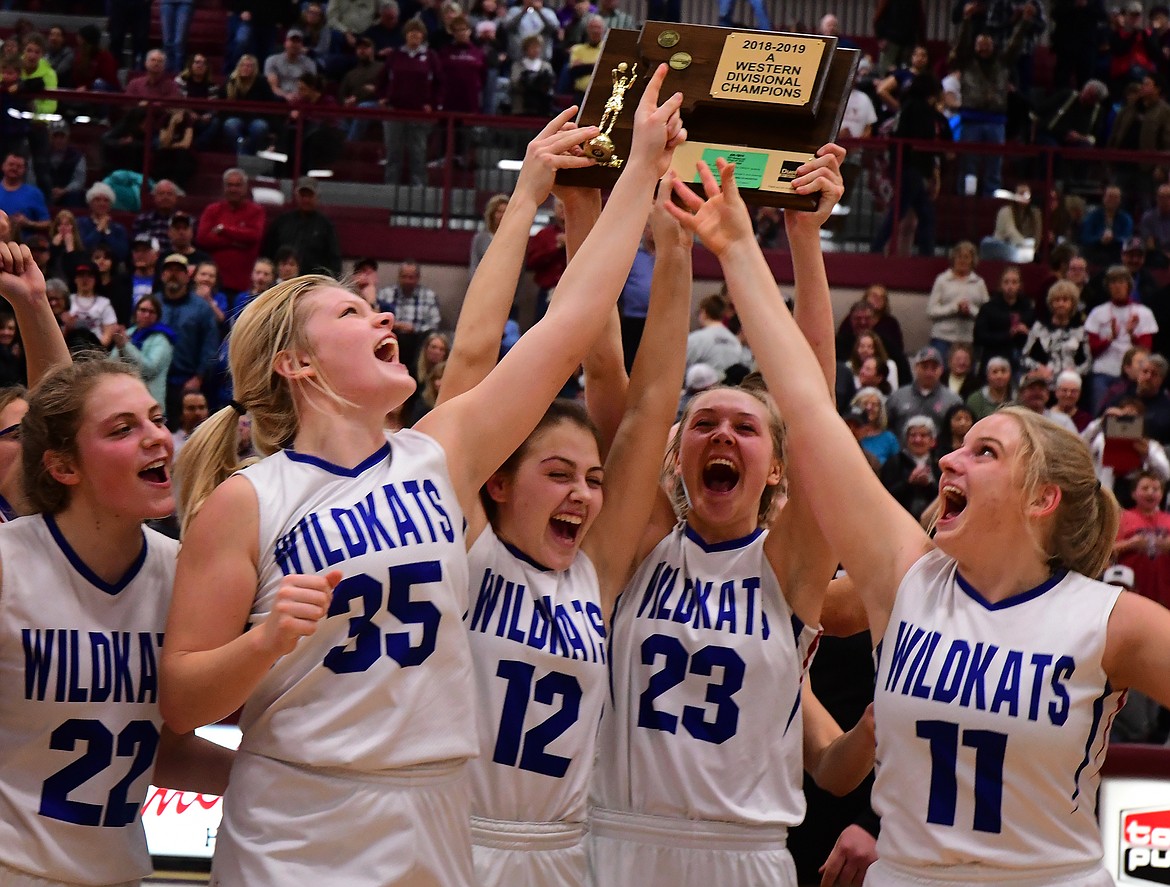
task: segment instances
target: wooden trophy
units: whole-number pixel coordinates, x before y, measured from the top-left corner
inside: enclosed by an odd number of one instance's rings
[[[650,76],[662,62],[671,67],[661,89],[663,98],[680,91],[685,96],[681,112],[689,139],[674,152],[673,169],[680,179],[701,192],[697,163],[707,163],[713,171],[718,156],[736,164],[736,181],[746,203],[811,211],[817,206],[817,195],[798,195],[790,187],[797,168],[814,157],[818,148],[836,138],[852,85],[860,52],[838,47],[836,37],[741,30],[678,23],[646,22],[640,32],[614,29],[608,32],[576,122],[580,125],[597,125],[603,131],[584,148],[598,162],[594,167],[559,171],[557,180],[565,184],[611,189],[630,150],[635,110]]]

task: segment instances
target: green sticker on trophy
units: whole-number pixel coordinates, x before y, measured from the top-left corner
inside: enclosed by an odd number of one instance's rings
[[[701,161],[708,166],[717,181],[719,177],[716,161],[721,156],[728,162],[735,164],[735,180],[739,188],[758,189],[762,186],[769,155],[765,152],[757,152],[745,150],[733,151],[708,148],[703,151]],[[692,182],[701,181],[697,170]]]

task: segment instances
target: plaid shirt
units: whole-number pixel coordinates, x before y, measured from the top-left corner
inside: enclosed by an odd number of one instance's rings
[[[382,289],[377,293],[378,310],[393,312],[396,323],[410,323],[413,327],[415,333],[422,333],[441,329],[441,316],[438,301],[433,290],[419,284],[410,295],[403,295],[398,286]]]
[[[160,261],[172,251],[169,233],[169,227],[171,215],[164,215],[155,210],[137,214],[133,224],[132,238],[147,232],[159,241],[159,257]],[[192,231],[197,230],[198,218],[192,215]]]

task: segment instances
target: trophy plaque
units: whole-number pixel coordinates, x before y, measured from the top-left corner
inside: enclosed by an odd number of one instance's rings
[[[649,78],[662,62],[670,67],[662,87],[663,98],[680,91],[684,96],[681,112],[689,138],[674,152],[673,169],[682,181],[701,192],[697,163],[707,163],[713,171],[718,156],[736,164],[736,181],[746,203],[812,211],[820,198],[796,194],[790,186],[798,167],[814,157],[817,149],[836,138],[852,86],[860,52],[838,46],[836,37],[742,30],[664,22],[646,22],[640,31],[611,29],[607,34],[577,119],[578,125],[597,125],[603,132],[583,147],[598,163],[594,167],[558,171],[558,180],[564,184],[611,189],[630,150],[635,110]]]

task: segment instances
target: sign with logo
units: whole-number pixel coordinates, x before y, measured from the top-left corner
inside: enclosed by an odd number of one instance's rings
[[[142,809],[142,817],[150,853],[154,856],[200,859],[211,859],[215,848],[215,839],[222,814],[222,799],[218,796],[179,791],[151,785]],[[228,748],[238,748],[241,734],[236,726],[214,725],[197,729],[196,735]]]
[[[1102,783],[1099,815],[1105,847],[1105,862],[1119,885],[1170,885],[1170,781],[1145,778],[1105,778]]]

